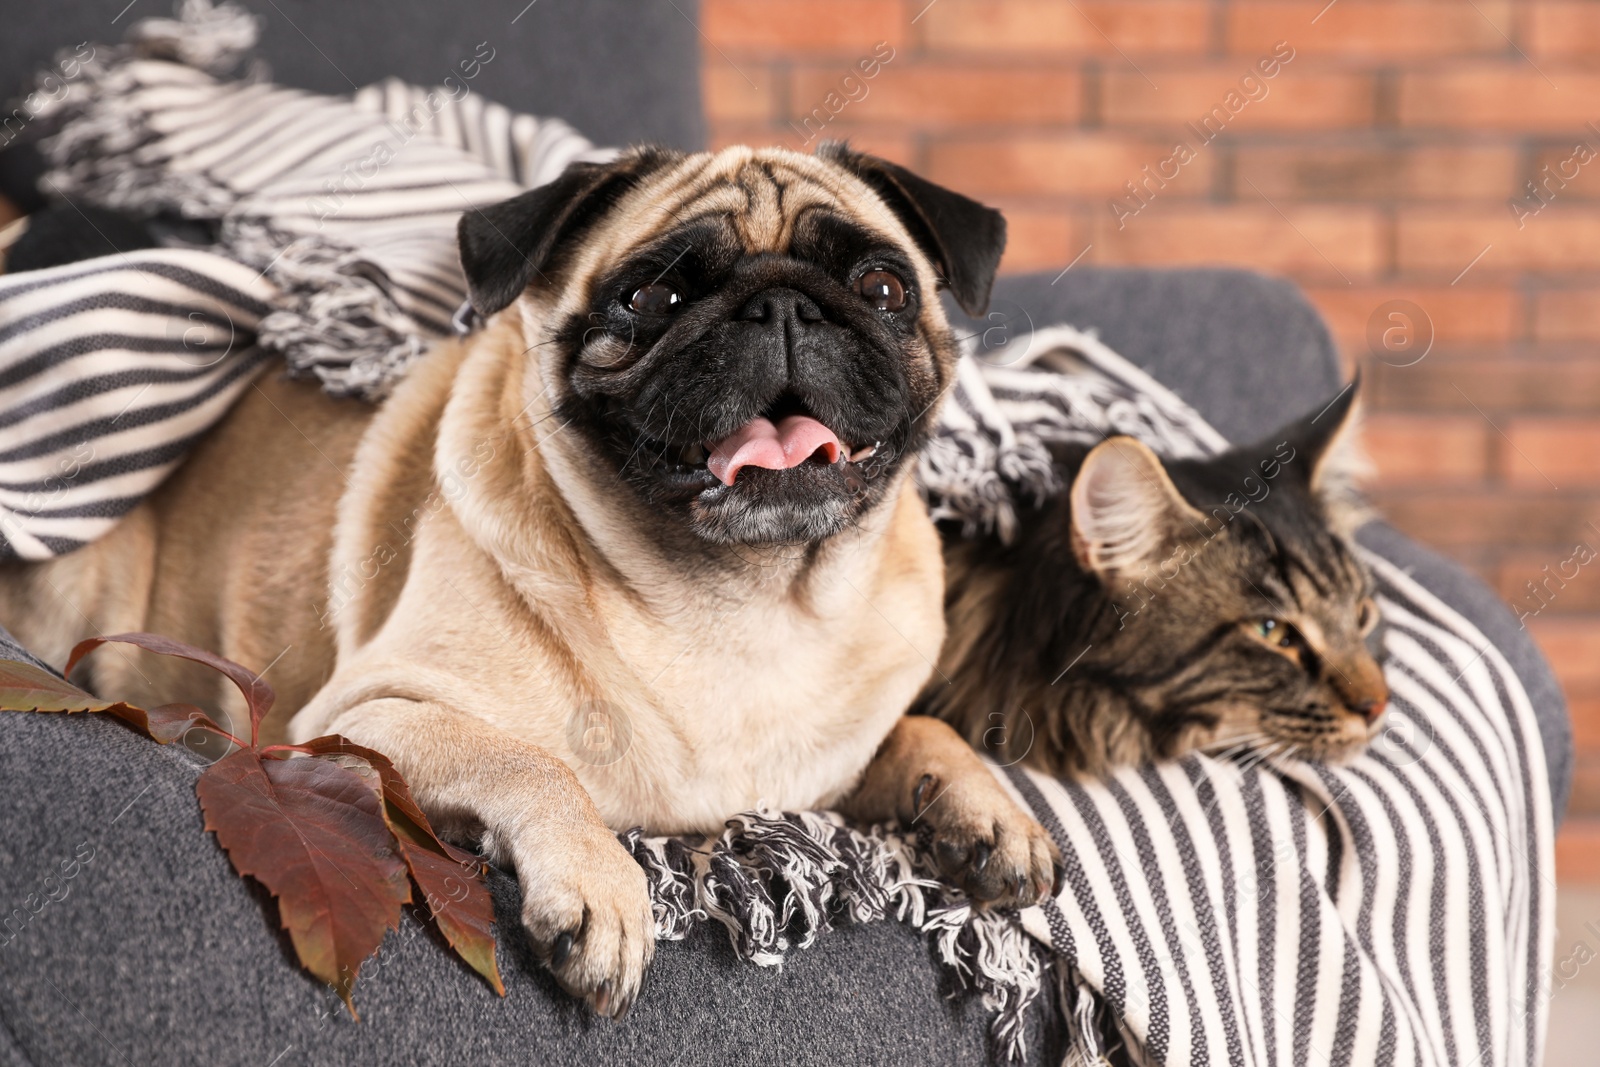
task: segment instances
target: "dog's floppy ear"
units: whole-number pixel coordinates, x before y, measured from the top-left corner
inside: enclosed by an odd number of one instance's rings
[[[879,158],[851,150],[842,142],[827,142],[819,148],[818,155],[840,165],[865,181],[886,201],[923,250],[937,264],[950,291],[962,309],[972,315],[980,315],[987,309],[993,281],[1005,246],[1006,226],[1002,213],[917,176],[909,170]]]
[[[665,160],[667,153],[646,149],[632,151],[609,163],[573,163],[556,179],[498,204],[466,210],[458,225],[459,252],[473,308],[485,318],[511,304],[553,261],[561,247],[608,208],[643,176]]]

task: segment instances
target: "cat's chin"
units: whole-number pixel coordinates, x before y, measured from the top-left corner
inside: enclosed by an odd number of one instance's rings
[[[1366,752],[1371,741],[1363,740],[1332,746],[1325,752],[1310,758],[1314,758],[1321,762],[1330,766],[1341,767],[1351,764]]]
[[[1353,716],[1342,721],[1334,738],[1320,744],[1303,747],[1297,754],[1298,758],[1319,762],[1332,766],[1347,766],[1364,754],[1372,743],[1381,736],[1385,728],[1386,720],[1383,716],[1370,724]]]
[[[1180,744],[1179,751],[1197,750],[1212,756],[1273,764],[1296,762],[1315,762],[1333,766],[1346,766],[1360,757],[1385,732],[1386,716],[1370,724],[1355,716],[1344,717],[1327,737],[1315,739],[1280,737],[1261,729],[1256,711],[1224,717],[1224,729],[1209,731],[1209,736],[1193,735]]]

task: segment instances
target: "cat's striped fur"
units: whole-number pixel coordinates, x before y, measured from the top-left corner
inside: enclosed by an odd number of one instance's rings
[[[1052,450],[1065,492],[1024,517],[1013,541],[946,539],[948,637],[937,672],[919,700],[919,709],[950,721],[973,743],[1003,763],[1020,761],[1058,773],[1101,773],[1117,766],[1205,747],[1336,760],[1358,751],[1377,730],[1388,695],[1382,675],[1371,578],[1350,547],[1348,503],[1336,489],[1335,456],[1354,421],[1354,387],[1323,410],[1257,443],[1206,459],[1163,461],[1132,438],[1114,437],[1093,448],[1064,444]]]

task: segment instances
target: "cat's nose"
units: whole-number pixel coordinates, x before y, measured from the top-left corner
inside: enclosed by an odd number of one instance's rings
[[[1329,682],[1340,700],[1351,713],[1360,716],[1369,726],[1383,714],[1389,700],[1389,690],[1383,675],[1381,665],[1369,655],[1357,654],[1337,661],[1330,660]]]
[[[1375,699],[1368,699],[1349,705],[1351,711],[1360,716],[1370,725],[1375,722],[1383,713],[1387,704],[1387,697]]]

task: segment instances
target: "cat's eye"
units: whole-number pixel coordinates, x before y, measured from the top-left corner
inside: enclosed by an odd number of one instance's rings
[[[1378,610],[1374,601],[1370,597],[1361,603],[1358,610],[1358,624],[1360,631],[1363,635],[1369,634],[1376,627],[1378,620]]]
[[[654,315],[668,315],[680,309],[684,302],[684,295],[672,285],[658,281],[642,286],[633,293],[629,301],[629,307],[636,313]]]
[[[1253,632],[1260,638],[1268,643],[1281,647],[1289,647],[1295,642],[1296,634],[1292,627],[1273,618],[1259,618],[1252,623]]]
[[[876,269],[865,272],[856,283],[856,290],[867,302],[880,311],[895,312],[904,309],[907,303],[907,292],[905,282],[896,274],[888,270]]]

